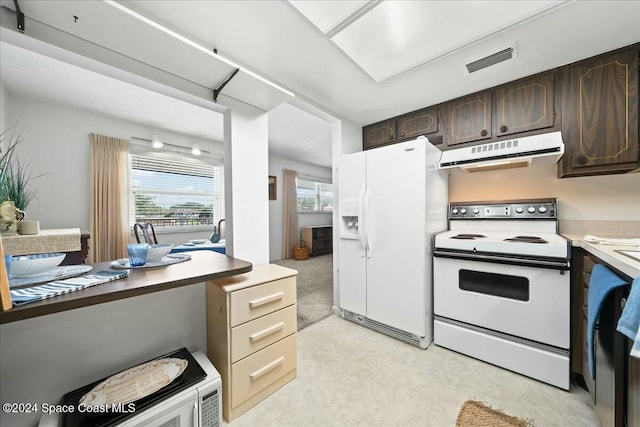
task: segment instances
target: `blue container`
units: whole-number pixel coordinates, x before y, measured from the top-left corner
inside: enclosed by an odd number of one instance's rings
[[[128,244],[127,247],[129,257],[130,265],[131,267],[142,266],[146,264],[146,261],[148,249],[148,244]]]

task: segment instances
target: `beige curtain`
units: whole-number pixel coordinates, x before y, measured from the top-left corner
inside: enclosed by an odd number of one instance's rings
[[[290,170],[283,170],[283,218],[283,259],[288,259],[293,258],[293,249],[296,243],[299,239],[297,203],[296,180],[298,172]]]
[[[92,263],[109,261],[127,256],[127,245],[130,241],[129,218],[129,184],[130,180],[129,155],[129,141],[96,134],[90,134],[91,179],[90,198],[90,216],[91,250],[88,258]]]

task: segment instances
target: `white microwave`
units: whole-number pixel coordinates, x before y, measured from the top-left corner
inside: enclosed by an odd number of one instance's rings
[[[222,425],[221,402],[221,379],[218,372],[203,352],[199,351],[191,354],[207,374],[205,378],[183,390],[166,398],[136,415],[126,418],[116,425],[120,427],[132,427],[136,426],[155,427],[218,427]],[[56,427],[60,425],[60,415],[56,413],[42,415],[38,427]]]

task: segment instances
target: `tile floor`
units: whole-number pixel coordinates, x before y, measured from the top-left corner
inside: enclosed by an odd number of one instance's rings
[[[582,427],[598,426],[597,417],[588,393],[576,385],[568,392],[445,349],[432,344],[426,351],[414,347],[332,315],[298,332],[298,377],[243,415],[232,422],[232,426],[416,426],[453,427],[460,407],[466,399],[481,400],[512,415],[535,419],[535,426]]]

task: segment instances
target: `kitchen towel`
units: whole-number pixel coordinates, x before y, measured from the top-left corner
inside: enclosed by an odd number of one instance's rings
[[[587,318],[588,322],[588,358],[591,377],[595,380],[595,369],[593,345],[595,324],[598,318],[601,306],[610,291],[616,288],[627,284],[623,279],[619,277],[605,266],[601,264],[596,264],[593,268],[589,285],[588,294],[588,314]]]
[[[640,349],[640,344],[638,341],[638,333],[640,325],[640,276],[632,282],[631,290],[621,316],[617,325],[617,330],[625,335],[630,339],[635,340],[633,347]],[[640,357],[640,353],[639,355],[635,357]]]

